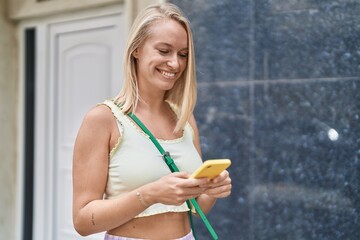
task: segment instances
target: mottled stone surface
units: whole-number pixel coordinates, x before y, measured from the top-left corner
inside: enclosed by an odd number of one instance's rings
[[[356,0],[228,0],[221,1],[208,0],[172,0],[181,7],[192,23],[196,47],[197,72],[199,85],[199,97],[195,114],[198,122],[204,159],[213,158],[231,158],[233,162],[230,171],[233,182],[233,192],[229,198],[220,200],[208,216],[220,239],[261,240],[276,239],[311,240],[360,239],[360,16],[360,2]],[[196,224],[199,239],[211,239],[201,221],[197,219]]]
[[[256,0],[254,13],[255,15],[255,35],[254,39],[255,45],[255,60],[256,64],[255,73],[255,78],[260,79],[277,79],[343,77],[360,76],[360,43],[358,40],[360,37],[360,19],[358,14],[360,10],[360,1],[351,0]]]
[[[255,239],[358,239],[360,235],[359,203],[360,197],[360,150],[360,124],[360,83],[360,78],[354,80],[322,81],[276,84],[265,87],[258,84],[255,89],[254,137],[255,141],[254,153],[252,161],[255,169],[247,197],[253,209]]]

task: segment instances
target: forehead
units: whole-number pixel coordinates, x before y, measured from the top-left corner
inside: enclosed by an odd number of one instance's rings
[[[150,42],[156,44],[164,43],[180,49],[183,48],[187,48],[188,46],[188,38],[187,33],[184,27],[178,22],[172,19],[164,19],[166,20],[161,20],[156,22],[150,26],[150,34],[147,39],[146,42]]]

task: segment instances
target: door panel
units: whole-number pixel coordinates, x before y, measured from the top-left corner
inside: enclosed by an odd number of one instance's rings
[[[35,205],[36,214],[34,239],[72,240],[79,239],[103,239],[103,233],[83,238],[75,232],[72,222],[72,161],[73,147],[77,132],[84,116],[89,109],[104,100],[117,95],[122,83],[122,62],[124,41],[126,34],[126,22],[123,14],[120,12],[102,16],[84,18],[77,20],[53,22],[45,26],[44,34],[38,37],[46,39],[49,47],[47,52],[48,60],[43,62],[48,73],[48,79],[43,79],[46,91],[36,93],[41,95],[38,99],[45,99],[46,103],[39,103],[42,112],[39,116],[46,116],[45,133],[45,146],[37,147],[38,151],[46,151],[46,153],[38,156],[46,156],[47,159],[39,159],[38,164],[45,164],[38,167],[39,179],[43,179],[47,184],[38,184],[35,191],[36,198],[43,199],[44,206]],[[46,222],[46,227],[41,225]],[[40,138],[38,142],[44,142]]]
[[[54,68],[55,92],[56,98],[54,102],[57,110],[55,113],[55,121],[57,132],[55,133],[56,145],[55,158],[56,162],[55,169],[55,185],[56,189],[55,193],[55,220],[57,228],[55,232],[59,239],[70,239],[75,238],[72,222],[70,221],[72,212],[72,180],[71,176],[72,156],[73,146],[78,129],[85,114],[91,107],[100,102],[115,95],[120,88],[121,77],[120,73],[121,59],[122,55],[120,46],[122,33],[118,24],[122,22],[119,16],[106,17],[69,23],[51,27],[51,35],[54,40],[53,48],[55,60],[58,60],[58,69]],[[111,71],[115,69],[118,71]]]

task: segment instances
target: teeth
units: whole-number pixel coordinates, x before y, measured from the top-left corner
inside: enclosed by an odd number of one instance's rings
[[[161,71],[162,74],[167,77],[174,77],[175,75],[175,73],[165,72],[166,71]]]

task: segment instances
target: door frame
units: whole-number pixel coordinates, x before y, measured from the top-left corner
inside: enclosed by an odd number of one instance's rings
[[[17,159],[17,189],[15,239],[17,240],[30,239],[23,237],[25,212],[24,206],[25,198],[25,165],[24,161],[25,153],[24,147],[25,135],[25,91],[25,33],[26,29],[33,28],[36,32],[36,44],[35,91],[35,117],[34,170],[33,175],[34,179],[33,192],[33,231],[33,236],[39,236],[46,232],[42,239],[52,239],[53,226],[46,221],[46,219],[51,219],[52,212],[48,213],[46,218],[38,215],[36,210],[47,204],[52,204],[53,199],[49,199],[46,195],[46,191],[50,186],[45,180],[47,179],[45,174],[50,174],[46,169],[52,169],[51,162],[46,162],[54,151],[53,146],[45,151],[41,146],[45,146],[49,139],[54,139],[53,132],[46,132],[46,129],[54,118],[53,114],[46,111],[48,107],[47,99],[52,99],[47,96],[47,89],[51,89],[51,83],[47,80],[51,78],[50,73],[46,68],[50,55],[49,42],[48,36],[49,34],[49,25],[65,21],[72,21],[109,15],[122,13],[124,16],[124,28],[127,33],[132,20],[131,5],[127,3],[132,1],[125,1],[120,4],[116,4],[94,9],[86,9],[54,16],[25,20],[19,23],[18,27],[19,51],[19,67],[18,102],[17,107],[18,117],[17,128],[18,126],[17,143],[18,154]],[[40,95],[36,93],[45,93]]]

